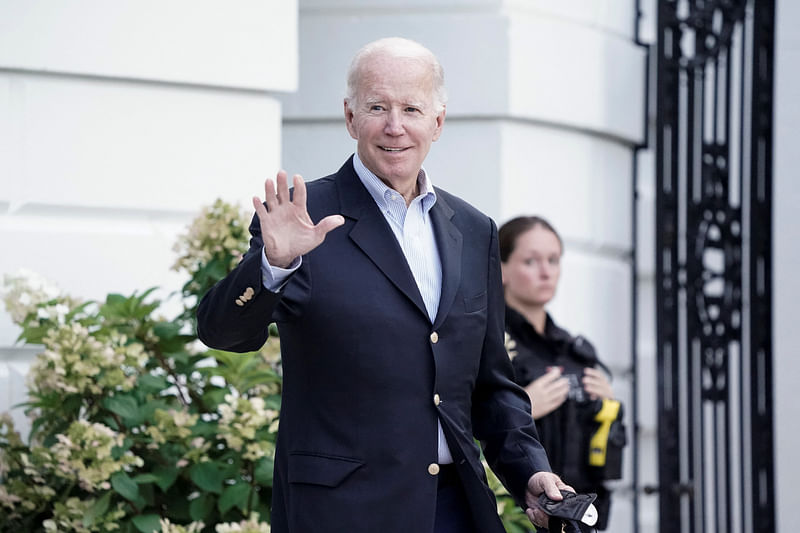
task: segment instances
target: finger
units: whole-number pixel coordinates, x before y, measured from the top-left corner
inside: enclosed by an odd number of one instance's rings
[[[603,378],[605,374],[601,371],[597,369],[590,367],[585,367],[584,370],[584,375],[588,376],[592,376],[598,378]]]
[[[568,394],[570,387],[569,382],[566,378],[562,378],[549,385],[547,389],[549,394],[556,395],[564,395]]]
[[[256,195],[252,199],[253,205],[260,222],[261,221],[264,221],[266,216],[267,216],[267,212],[266,208],[260,199]]]
[[[575,493],[575,489],[571,486],[565,483],[561,480],[559,479],[557,483],[557,485],[560,490],[564,490]]]
[[[277,185],[276,190],[276,195],[279,204],[289,201],[288,175],[284,170],[278,173],[276,180]]]
[[[267,209],[270,211],[274,210],[278,205],[278,200],[276,196],[275,188],[274,183],[272,179],[267,179],[265,182],[265,198],[264,200],[267,206]]]
[[[538,528],[546,528],[548,525],[548,517],[541,509],[535,509],[529,508],[525,511],[529,520]]]
[[[301,208],[305,211],[307,208],[306,204],[307,200],[306,191],[306,187],[304,181],[301,176],[297,174],[293,176],[293,202],[296,206]]]
[[[557,501],[564,499],[560,492],[558,485],[554,482],[545,485],[545,492],[550,499]]]
[[[315,231],[317,232],[317,236],[322,238],[320,240],[324,239],[328,232],[344,224],[344,218],[340,215],[331,215],[322,219],[315,227]]]

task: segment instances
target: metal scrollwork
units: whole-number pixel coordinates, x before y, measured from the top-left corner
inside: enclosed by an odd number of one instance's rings
[[[767,403],[771,401],[770,272],[771,149],[774,0],[661,0],[658,5],[658,61],[656,141],[657,181],[657,305],[659,444],[659,491],[662,532],[678,530],[687,532],[774,531],[774,480],[771,445],[772,415]],[[687,487],[692,490],[669,490],[675,487]]]

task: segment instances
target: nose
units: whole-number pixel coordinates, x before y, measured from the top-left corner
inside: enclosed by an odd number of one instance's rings
[[[386,116],[386,122],[384,130],[387,135],[395,136],[402,135],[404,131],[404,127],[401,112],[396,109],[392,109]]]
[[[553,272],[554,268],[550,263],[550,262],[546,260],[542,260],[539,264],[539,274],[541,278],[548,278],[552,277]]]

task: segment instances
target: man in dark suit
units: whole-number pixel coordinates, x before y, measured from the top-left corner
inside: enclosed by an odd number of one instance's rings
[[[542,492],[561,500],[559,488],[567,488],[551,470],[539,443],[526,394],[513,383],[511,366],[504,345],[504,307],[495,223],[450,193],[434,187],[421,165],[444,124],[446,98],[441,67],[431,52],[414,41],[392,38],[372,42],[357,53],[350,68],[344,108],[347,130],[357,142],[357,152],[334,174],[306,184],[295,175],[291,194],[285,171],[265,183],[265,203],[256,197],[250,249],[236,269],[204,296],[198,311],[198,335],[208,346],[231,351],[258,350],[267,338],[270,321],[278,323],[285,379],[275,461],[272,518],[272,532],[503,533],[474,438],[480,440],[487,461],[534,523],[546,525],[546,517],[536,502]]]

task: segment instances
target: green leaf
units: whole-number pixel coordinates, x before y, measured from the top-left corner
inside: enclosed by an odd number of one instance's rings
[[[107,491],[102,497],[95,501],[93,505],[87,510],[82,520],[83,524],[87,528],[95,523],[96,519],[106,513],[109,506],[110,500],[112,493]]]
[[[190,503],[189,510],[190,516],[193,521],[203,521],[213,508],[214,498],[211,494],[202,494]]]
[[[115,396],[104,398],[103,402],[103,406],[110,411],[120,416],[124,419],[136,422],[140,421],[140,411],[137,401],[132,396],[126,395],[118,395]]]
[[[161,339],[166,340],[171,339],[175,337],[179,334],[181,328],[181,324],[176,323],[172,322],[158,322],[153,327],[153,332]]]
[[[152,483],[156,482],[158,478],[155,474],[151,473],[144,473],[146,474],[141,474],[134,477],[133,479],[137,484],[141,484]]]
[[[166,492],[175,482],[179,474],[179,470],[175,468],[161,468],[153,474],[156,478],[155,482],[162,491]]]
[[[116,293],[111,293],[107,295],[106,301],[106,305],[114,307],[115,306],[121,306],[125,304],[127,300],[126,296]]]
[[[133,517],[132,522],[141,533],[153,533],[161,530],[160,521],[160,516],[156,514],[146,514],[144,515],[138,515]]]
[[[254,471],[255,480],[261,485],[271,487],[273,483],[273,473],[274,463],[272,459],[266,457],[259,460],[256,464]]]
[[[203,490],[217,494],[220,494],[222,490],[223,475],[214,463],[210,462],[196,464],[190,471],[190,477],[197,486]]]
[[[244,513],[246,510],[249,496],[252,489],[250,485],[246,483],[236,483],[225,488],[218,502],[218,508],[220,513],[224,514],[232,508],[237,506]]]
[[[139,489],[137,483],[124,472],[117,472],[112,475],[110,480],[113,490],[129,501],[135,501],[139,496]]]
[[[224,388],[207,388],[202,397],[204,403],[209,409],[214,410],[221,404],[224,402],[224,397],[231,391],[226,387]]]
[[[143,374],[138,377],[137,382],[137,388],[146,392],[159,392],[171,386],[164,376],[155,376],[151,374]]]

